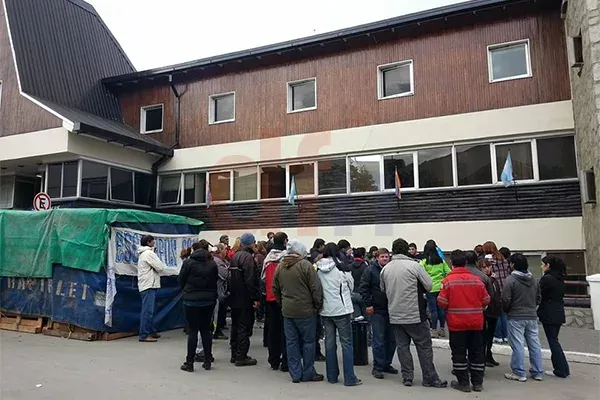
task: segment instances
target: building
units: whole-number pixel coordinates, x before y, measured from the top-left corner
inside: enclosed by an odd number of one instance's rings
[[[583,205],[580,183],[583,155],[575,128],[569,66],[561,1],[505,0],[477,0],[296,40],[137,73],[94,9],[80,0],[58,0],[51,5],[40,0],[4,0],[4,13],[0,27],[1,54],[0,73],[4,88],[0,110],[3,193],[14,193],[12,203],[3,195],[4,206],[27,206],[34,192],[43,189],[60,205],[155,207],[160,211],[196,217],[206,222],[206,238],[216,240],[221,233],[255,232],[260,239],[270,230],[282,229],[310,245],[317,236],[331,241],[346,237],[354,246],[389,245],[400,235],[420,245],[434,237],[443,249],[470,248],[487,240],[527,253],[536,272],[543,251],[565,256],[572,275],[585,276],[586,240],[595,240],[588,233],[588,207]],[[505,188],[499,177],[510,150],[517,185]],[[590,252],[587,259],[589,272],[600,266],[598,253]],[[294,206],[288,200],[292,178],[299,194]],[[25,20],[51,15],[48,24],[31,25]],[[401,200],[395,196],[395,171],[401,179]],[[68,23],[59,16],[69,12]]]

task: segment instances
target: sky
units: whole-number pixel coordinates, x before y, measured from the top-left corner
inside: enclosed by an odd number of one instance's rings
[[[277,0],[86,0],[94,6],[139,71],[289,40],[340,29],[464,1],[446,0],[306,0],[299,1]]]

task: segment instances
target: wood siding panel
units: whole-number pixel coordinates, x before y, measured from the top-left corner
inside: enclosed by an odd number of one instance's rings
[[[413,37],[397,37],[393,40],[287,64],[233,73],[178,85],[181,92],[181,147],[209,145],[402,121],[571,99],[563,24],[557,12],[467,23],[457,28],[439,29],[432,33],[423,33]],[[489,83],[487,59],[487,45],[529,38],[533,74],[531,78],[494,83]],[[139,129],[140,106],[160,102],[165,103],[166,117],[165,131],[156,138],[168,144],[173,144],[175,122],[173,95],[168,87],[154,87],[120,95],[126,123]],[[377,65],[409,59],[414,61],[414,96],[383,100],[377,100]],[[317,77],[317,110],[286,114],[286,82],[311,77]],[[214,125],[208,125],[208,95],[236,91],[236,122]]]
[[[62,126],[62,121],[24,97],[20,95],[13,57],[4,12],[4,7],[0,6],[0,80],[2,84],[0,96],[0,137],[5,136],[54,128]]]

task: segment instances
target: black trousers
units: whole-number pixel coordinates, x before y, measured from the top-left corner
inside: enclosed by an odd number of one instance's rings
[[[217,331],[222,331],[223,329],[226,325],[226,319],[228,304],[227,305],[227,300],[223,300],[219,301],[219,308],[218,312],[216,326],[217,324]]]
[[[549,345],[551,352],[551,359],[553,367],[553,371],[555,375],[562,378],[567,378],[570,374],[570,369],[561,345],[560,344],[558,338],[561,325],[549,324],[543,324],[543,326]]]
[[[198,332],[201,336],[206,361],[211,360],[212,354],[212,344],[211,323],[215,305],[214,304],[209,306],[195,307],[185,306],[185,313],[188,332],[186,363],[193,363],[194,361],[198,339]]]
[[[474,385],[482,385],[485,368],[484,344],[482,331],[450,331],[449,337],[452,356],[453,369],[460,384],[469,386],[470,382]]]
[[[483,334],[484,334],[485,352],[485,360],[488,361],[493,360],[492,348],[494,336],[498,319],[499,318],[494,318],[485,316],[485,324]]]
[[[268,362],[273,368],[277,368],[281,365],[287,368],[287,354],[284,330],[284,322],[280,306],[276,301],[266,302],[266,326],[269,327],[267,332]]]
[[[250,302],[246,307],[238,308],[232,308],[231,313],[232,321],[230,335],[231,357],[237,361],[241,361],[247,358],[250,345],[250,337],[252,336],[253,324],[254,326],[255,311]]]

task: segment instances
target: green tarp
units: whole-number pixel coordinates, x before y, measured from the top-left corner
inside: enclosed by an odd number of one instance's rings
[[[201,221],[180,216],[135,210],[81,209],[54,209],[50,211],[35,212],[29,211],[0,211],[0,276],[15,277],[52,278],[52,264],[60,264],[64,266],[98,273],[105,265],[111,224],[120,222],[129,223],[182,224],[196,226],[203,225]]]

